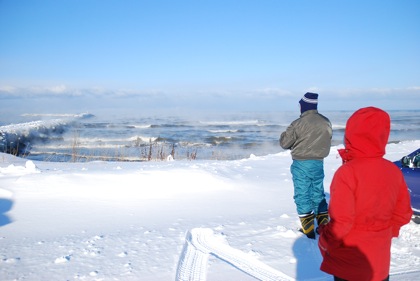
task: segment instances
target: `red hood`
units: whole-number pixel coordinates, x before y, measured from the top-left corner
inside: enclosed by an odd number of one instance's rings
[[[382,157],[385,153],[385,149],[390,133],[390,117],[386,112],[378,108],[372,107],[367,107],[358,110],[349,118],[346,125],[344,143],[346,148],[339,150],[340,155],[343,159],[344,162],[357,158],[367,158]]]

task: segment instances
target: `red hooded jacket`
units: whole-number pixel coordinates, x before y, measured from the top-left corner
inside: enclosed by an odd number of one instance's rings
[[[330,189],[330,202],[329,206],[330,222],[320,229],[319,247],[323,256],[321,270],[328,273],[346,280],[383,280],[389,275],[391,239],[399,235],[400,227],[409,222],[412,214],[408,189],[401,172],[395,164],[383,158],[390,131],[390,119],[388,114],[380,109],[372,107],[357,110],[347,121],[345,136],[345,149],[339,151],[344,163],[336,172],[332,181]]]

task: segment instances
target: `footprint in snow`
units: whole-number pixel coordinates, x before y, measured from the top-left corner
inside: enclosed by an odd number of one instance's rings
[[[3,262],[8,264],[12,264],[20,261],[20,257],[15,257],[17,258],[5,258],[1,259],[2,264]]]
[[[290,230],[284,231],[286,232],[281,232],[279,235],[286,238],[295,238],[299,235],[297,233],[292,230],[288,229]]]
[[[277,232],[272,235],[275,237],[280,236],[286,238],[294,238],[298,237],[298,234],[296,232],[281,225],[276,227]]]
[[[123,252],[117,255],[119,257],[125,257],[129,254],[126,252],[127,251]]]
[[[93,276],[97,276],[99,272],[97,271],[93,271],[88,274],[93,277]]]
[[[70,261],[71,257],[70,255],[65,255],[67,256],[63,256],[55,259],[54,263],[57,264],[65,263],[69,261]]]

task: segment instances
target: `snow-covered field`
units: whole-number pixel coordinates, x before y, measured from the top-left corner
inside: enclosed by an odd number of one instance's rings
[[[293,187],[289,170],[291,159],[288,151],[276,154],[233,161],[173,161],[132,163],[124,162],[58,163],[29,161],[0,153],[0,280],[173,280],[177,279],[208,280],[256,280],[252,275],[263,279],[281,280],[280,271],[297,280],[333,280],[319,269],[321,258],[316,241],[309,240],[297,231],[299,224],[293,200]],[[400,237],[392,241],[391,280],[420,280],[420,226],[411,222],[402,228]],[[386,159],[394,161],[420,147],[420,140],[387,145]],[[342,164],[336,153],[337,147],[333,147],[329,156],[325,161],[325,187],[327,193],[334,171]]]

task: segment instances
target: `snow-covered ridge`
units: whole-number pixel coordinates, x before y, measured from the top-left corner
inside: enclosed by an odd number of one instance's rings
[[[24,113],[26,114],[22,114],[22,116],[35,117],[46,117],[65,118],[89,118],[94,116],[94,115],[89,113],[73,114],[59,114],[49,113],[45,114],[29,113]]]
[[[28,122],[0,126],[0,132],[9,133],[15,133],[28,134],[32,131],[44,128],[55,128],[64,125],[68,124],[75,121],[79,119],[84,119],[94,117],[94,115],[87,113],[83,113],[81,114],[23,114],[23,116],[42,117],[60,117],[62,118],[48,119],[40,120]]]
[[[79,119],[83,119],[93,117],[93,115],[86,113],[81,114],[62,114],[58,115],[50,114],[43,114],[33,115],[31,116],[53,117],[60,116],[61,118],[40,120],[28,122],[0,126],[0,152],[4,152],[19,155],[26,154],[30,148],[31,144],[35,142],[47,142],[51,138],[58,138],[73,124]]]

